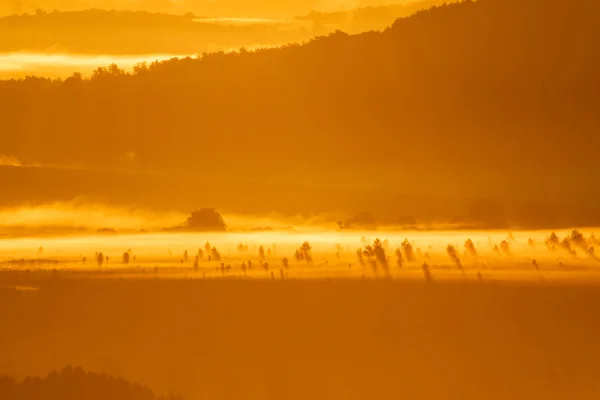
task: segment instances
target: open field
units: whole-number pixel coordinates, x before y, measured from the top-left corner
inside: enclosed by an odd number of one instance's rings
[[[393,280],[292,280],[284,281],[213,279],[202,280],[134,279],[101,280],[72,275],[36,282],[40,290],[27,290],[27,273],[19,273],[23,290],[0,289],[0,372],[20,378],[29,375],[41,375],[69,364],[147,384],[158,393],[177,392],[192,400],[206,398],[243,399],[374,399],[402,398],[419,399],[596,399],[600,393],[598,360],[599,354],[597,312],[600,308],[600,292],[597,285],[552,284],[548,283],[502,284],[467,282],[425,283]],[[15,273],[0,273],[2,282],[15,278]]]
[[[197,278],[232,277],[254,279],[357,278],[388,278],[416,280],[423,280],[423,264],[427,264],[434,279],[518,281],[560,280],[597,281],[600,277],[600,263],[594,251],[597,239],[592,230],[582,230],[583,243],[570,240],[571,230],[556,231],[555,244],[548,243],[549,232],[451,231],[417,232],[333,232],[329,231],[230,233],[143,233],[123,235],[105,234],[3,239],[0,243],[0,270],[35,271],[55,271],[61,275],[85,276],[97,278],[108,277]],[[376,260],[375,255],[358,257],[357,249],[363,253],[378,237],[381,241],[386,261]],[[298,258],[295,253],[305,241],[310,245],[310,260]],[[99,264],[96,257],[101,251],[106,259]],[[450,256],[448,245],[454,246],[456,255]],[[399,266],[397,248],[402,255]],[[467,240],[471,240],[472,248],[466,246]]]

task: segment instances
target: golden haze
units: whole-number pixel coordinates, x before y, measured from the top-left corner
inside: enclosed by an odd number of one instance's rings
[[[482,0],[445,3],[435,0],[391,3],[377,0],[208,1],[170,0],[13,0],[0,2],[0,228],[0,400],[400,399],[457,399],[599,399],[600,221],[600,135],[600,3],[595,0]]]

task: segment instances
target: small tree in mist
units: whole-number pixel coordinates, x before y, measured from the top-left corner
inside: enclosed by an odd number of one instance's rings
[[[425,262],[424,264],[423,262],[422,269],[423,273],[425,282],[429,283],[433,282],[433,279],[431,274],[429,265]]]
[[[204,251],[200,248],[199,248],[197,253],[196,258],[200,260],[203,260],[204,255]]]
[[[365,262],[363,254],[363,250],[362,249],[358,249],[357,252],[356,252],[359,264],[363,267],[365,266]]]
[[[577,257],[577,253],[576,252],[572,247],[568,238],[566,238],[560,243],[560,247],[562,248],[570,254],[571,256],[576,257]]]
[[[535,241],[531,238],[529,238],[528,241],[528,246],[532,248],[534,248],[536,245]]]
[[[558,236],[557,236],[555,232],[552,232],[545,240],[545,244],[549,251],[556,251],[556,247],[560,246],[560,240]]]
[[[367,245],[364,247],[363,254],[367,262],[371,267],[375,272],[377,269],[377,264],[375,258],[375,251],[372,245]]]
[[[105,257],[102,252],[98,252],[100,253],[96,253],[96,260],[99,267],[102,267],[105,261]]]
[[[512,256],[512,254],[510,247],[510,243],[508,241],[504,240],[503,240],[500,245],[500,249],[503,255],[510,257]]]
[[[237,246],[237,248],[238,252],[243,253],[245,253],[249,251],[249,247],[248,246],[241,243],[240,242]]]
[[[376,262],[384,271],[384,272],[389,273],[389,267],[388,262],[385,251],[384,244],[377,238],[373,244],[373,251]]]
[[[571,233],[569,237],[572,242],[581,249],[588,254],[593,257],[596,258],[595,253],[593,246],[590,245],[581,232],[575,229]]]
[[[285,256],[282,260],[282,263],[285,269],[288,269],[289,267],[289,263],[287,258]]]
[[[397,266],[401,268],[403,267],[404,259],[401,249],[399,247],[395,249],[396,262]]]
[[[457,251],[454,245],[450,244],[449,244],[446,249],[448,255],[451,259],[461,271],[463,271],[463,267]]]
[[[130,255],[129,251],[127,251],[123,253],[122,258],[123,264],[129,264],[130,262]]]
[[[466,240],[464,245],[467,255],[471,256],[476,258],[478,255],[474,244],[472,240],[470,238]]]
[[[501,257],[502,255],[499,247],[496,243],[493,247],[492,252]]]
[[[258,249],[258,255],[260,260],[263,261],[266,259],[265,255],[265,251],[263,246],[261,244]]]
[[[412,262],[416,260],[415,254],[413,248],[413,247],[408,240],[409,239],[406,239],[402,242],[401,246],[404,254],[408,262]]]
[[[215,248],[217,247],[212,247],[210,252],[212,260],[216,261],[220,261],[221,260],[221,256],[220,252]]]
[[[339,244],[335,244],[336,254],[336,258],[339,259],[342,257],[340,255],[343,249],[343,247]]]
[[[204,246],[204,251],[205,249],[206,254],[211,254],[212,247],[211,246],[209,242],[207,241]]]
[[[188,252],[186,249],[183,254],[183,259],[186,263],[188,260]]]
[[[194,270],[197,272],[199,268],[199,257],[200,256],[196,255],[193,266]]]
[[[308,263],[312,263],[312,248],[310,244],[306,241],[305,241],[295,253],[295,257],[297,261],[305,261]]]
[[[576,244],[588,245],[587,244],[587,243],[584,237],[584,236],[579,230],[575,229],[576,230],[573,230],[569,236],[569,239]]]

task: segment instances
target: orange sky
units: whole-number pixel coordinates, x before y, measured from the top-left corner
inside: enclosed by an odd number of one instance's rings
[[[413,2],[413,0],[295,0],[280,1],[276,0],[149,0],[10,0],[0,2],[0,16],[17,12],[33,12],[37,7],[46,10],[78,10],[91,8],[112,9],[124,9],[169,12],[179,13],[184,12],[193,12],[199,15],[222,16],[271,17],[286,17],[308,13],[312,10],[329,11],[344,10],[359,7]]]

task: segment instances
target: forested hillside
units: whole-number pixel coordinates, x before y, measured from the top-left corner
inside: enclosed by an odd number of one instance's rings
[[[350,35],[340,32],[299,45],[233,54],[218,53],[140,66],[130,75],[115,66],[98,69],[90,80],[76,75],[62,82],[38,78],[0,82],[0,115],[5,133],[1,152],[18,158],[23,164],[66,165],[87,169],[139,170],[234,181],[259,177],[262,182],[306,183],[424,192],[434,195],[502,196],[509,187],[513,199],[545,202],[566,198],[578,212],[595,212],[598,195],[594,185],[600,178],[600,160],[597,155],[600,138],[600,42],[592,38],[600,37],[600,4],[592,0],[549,2],[538,0],[483,0],[434,8],[397,21],[387,31]]]

